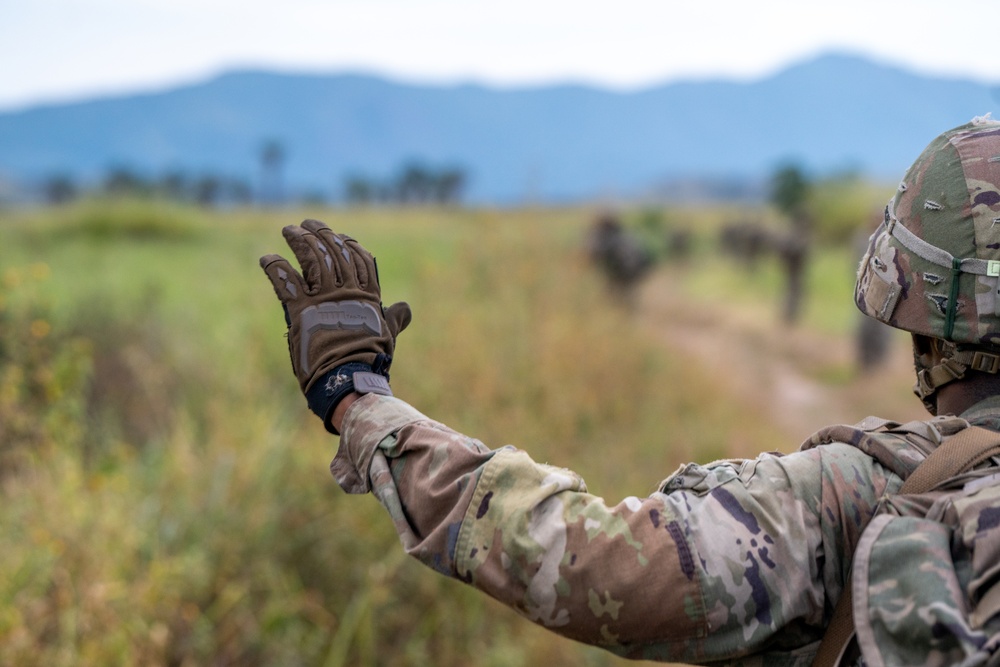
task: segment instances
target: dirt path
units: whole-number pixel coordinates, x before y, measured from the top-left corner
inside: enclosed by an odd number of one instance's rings
[[[907,334],[899,333],[894,338],[890,355],[877,373],[859,374],[854,359],[854,341],[848,337],[827,336],[798,325],[790,329],[781,325],[776,307],[768,312],[756,312],[735,304],[725,308],[693,302],[673,286],[670,267],[653,275],[643,286],[638,301],[642,322],[655,336],[711,373],[725,378],[734,395],[743,397],[750,406],[766,414],[796,443],[823,425],[834,423],[853,423],[869,415],[887,416],[901,421],[926,418],[926,412],[910,391],[913,381],[912,361]]]

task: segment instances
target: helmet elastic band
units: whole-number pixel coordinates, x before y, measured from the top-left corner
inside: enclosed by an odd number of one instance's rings
[[[959,290],[959,276],[963,273],[998,278],[998,296],[997,303],[1000,310],[1000,261],[974,258],[958,258],[944,250],[927,242],[899,223],[892,211],[891,206],[886,208],[885,231],[899,242],[911,252],[927,261],[949,270],[951,274],[950,297],[947,302],[943,335],[944,339],[950,339],[953,334]]]

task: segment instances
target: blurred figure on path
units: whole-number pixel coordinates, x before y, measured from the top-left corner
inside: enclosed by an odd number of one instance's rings
[[[654,263],[653,255],[635,236],[627,231],[618,217],[609,212],[603,212],[595,219],[587,239],[586,248],[588,256],[592,262],[602,270],[615,297],[623,303],[633,304],[635,289],[651,270]]]

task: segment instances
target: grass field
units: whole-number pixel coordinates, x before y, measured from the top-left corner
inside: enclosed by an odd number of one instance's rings
[[[615,665],[627,663],[538,629],[491,601],[404,558],[384,511],[372,497],[347,497],[326,471],[337,443],[307,411],[288,365],[280,308],[256,258],[268,252],[286,252],[279,227],[315,216],[359,239],[378,256],[385,301],[409,300],[415,321],[400,337],[393,373],[393,390],[420,410],[493,446],[516,443],[538,459],[570,467],[584,475],[591,490],[611,500],[648,492],[680,463],[796,447],[725,375],[700,373],[698,365],[652,333],[641,309],[630,311],[612,305],[599,275],[583,260],[582,241],[593,212],[585,209],[518,210],[201,211],[148,202],[93,202],[60,209],[0,212],[0,583],[0,665]],[[703,307],[775,317],[781,278],[769,267],[749,275],[713,253],[712,241],[723,212],[691,210],[672,214],[697,232],[696,254],[685,267],[667,266],[669,284]],[[844,338],[851,328],[849,251],[829,246],[816,255],[802,335]],[[842,360],[806,370],[824,382],[846,383]]]

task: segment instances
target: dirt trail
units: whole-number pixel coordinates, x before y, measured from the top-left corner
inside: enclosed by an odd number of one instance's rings
[[[726,308],[694,302],[675,287],[671,267],[655,273],[642,287],[637,303],[642,324],[680,354],[687,355],[707,372],[723,377],[735,396],[745,397],[747,404],[767,415],[796,443],[820,427],[832,423],[853,423],[871,414],[903,421],[926,418],[926,412],[910,391],[913,381],[912,359],[906,334],[895,335],[888,359],[876,373],[861,374],[856,370],[854,342],[851,338],[824,335],[800,325],[789,329],[781,324],[777,307],[760,313],[734,303]]]

